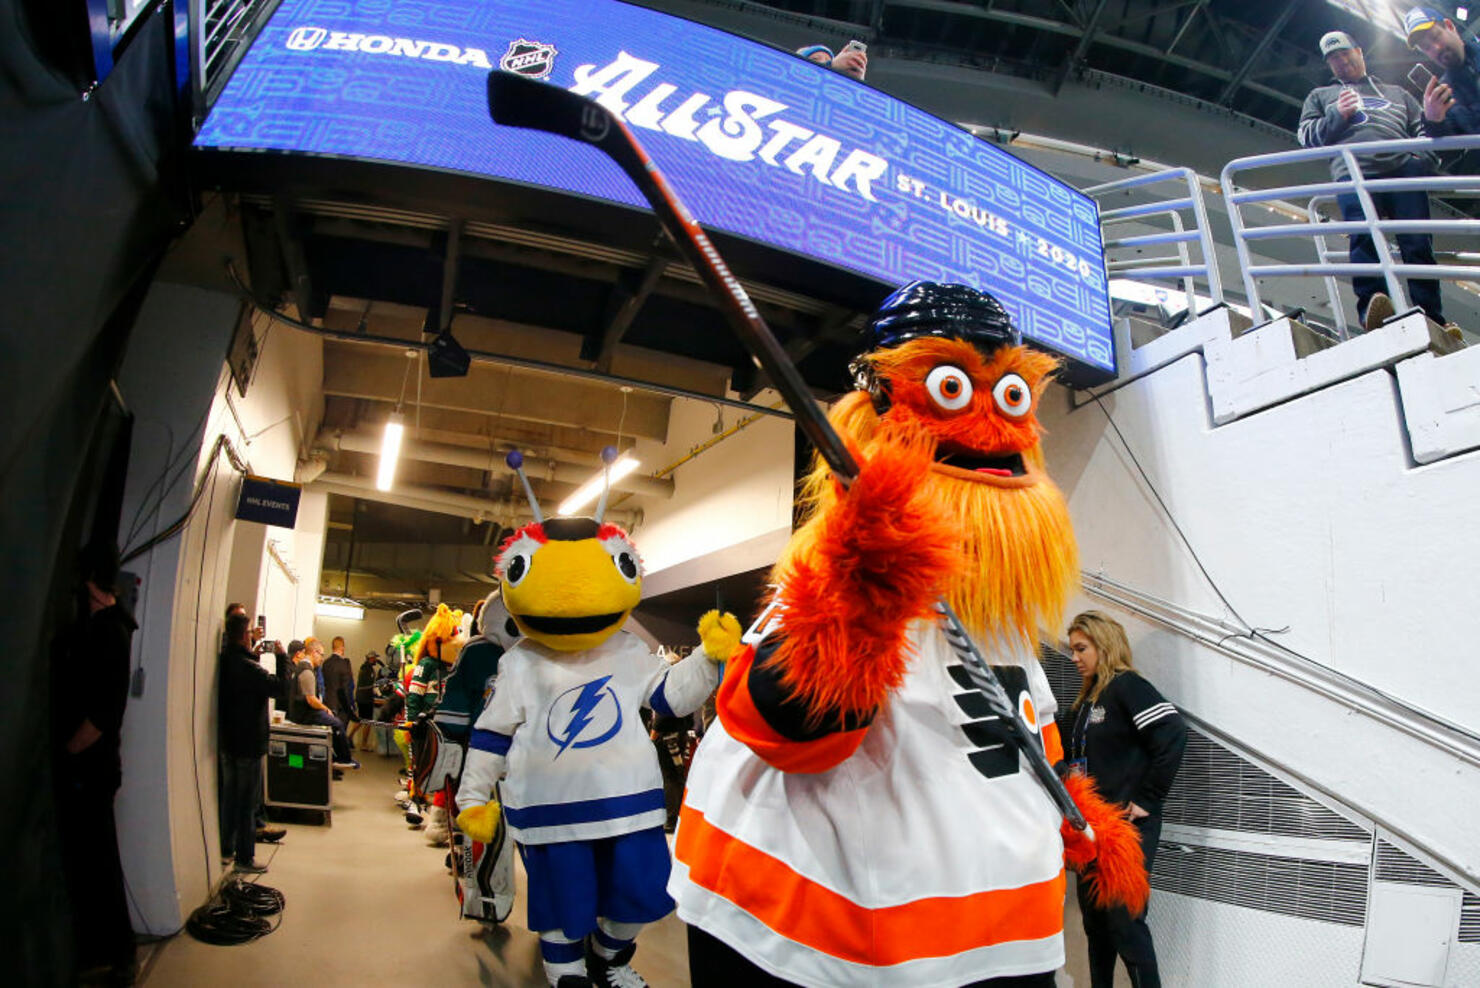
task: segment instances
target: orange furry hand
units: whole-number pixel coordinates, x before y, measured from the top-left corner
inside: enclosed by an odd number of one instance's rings
[[[928,492],[934,441],[922,431],[907,432],[887,423],[876,434],[855,482],[822,510],[801,536],[809,541],[783,579],[786,637],[773,659],[783,668],[785,680],[813,712],[873,710],[902,682],[909,660],[907,629],[913,621],[931,618],[933,602],[964,564],[956,519],[943,515],[932,502]]]
[[[1092,902],[1101,909],[1121,905],[1133,915],[1140,915],[1145,909],[1150,891],[1139,830],[1122,815],[1122,810],[1099,796],[1091,779],[1083,776],[1070,776],[1063,781],[1089,824],[1089,833],[1076,832],[1065,820],[1061,826],[1066,862],[1080,873],[1080,881],[1088,883]]]

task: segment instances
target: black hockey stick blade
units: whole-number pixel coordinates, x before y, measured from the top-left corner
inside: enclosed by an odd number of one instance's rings
[[[758,366],[764,370],[795,415],[797,424],[845,485],[857,476],[858,466],[809,391],[792,361],[782,348],[727,265],[624,122],[604,106],[554,86],[511,73],[496,70],[489,74],[488,91],[491,117],[497,123],[553,133],[596,146],[621,167],[645,197],[673,241],[715,294],[730,324]]]
[[[732,326],[757,365],[764,370],[792,410],[801,429],[843,484],[848,485],[858,474],[857,463],[809,391],[796,368],[718,252],[624,122],[605,107],[563,89],[497,69],[489,74],[488,91],[491,116],[496,123],[553,133],[596,146],[621,167],[649,203],[669,235],[717,297]],[[1014,708],[1001,711],[1016,746],[1022,751],[1055,804],[1076,829],[1084,830],[1085,820]],[[937,603],[950,645],[985,688],[979,687],[991,706],[1010,707],[998,680],[944,598]]]

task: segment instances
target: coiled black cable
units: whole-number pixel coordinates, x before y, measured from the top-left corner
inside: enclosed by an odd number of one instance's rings
[[[186,930],[199,941],[215,945],[237,945],[251,942],[275,931],[280,924],[285,907],[285,898],[279,890],[234,878],[225,883],[212,900],[192,913],[186,924]],[[277,916],[275,922],[266,917]]]

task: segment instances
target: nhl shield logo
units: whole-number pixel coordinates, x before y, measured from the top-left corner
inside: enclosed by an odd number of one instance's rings
[[[552,70],[555,57],[559,52],[554,45],[520,38],[512,42],[498,64],[502,70],[539,80],[548,78]]]

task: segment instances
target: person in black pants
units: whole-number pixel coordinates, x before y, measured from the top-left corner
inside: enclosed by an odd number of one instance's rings
[[[80,554],[79,620],[62,635],[53,669],[54,783],[66,886],[70,901],[77,973],[84,980],[123,985],[134,982],[136,950],[117,839],[113,800],[121,782],[121,735],[130,675],[130,641],[137,624],[114,597],[120,567],[118,549],[111,544],[91,543]]]
[[[329,726],[332,732],[332,743],[336,776],[341,769],[361,767],[351,757],[343,724],[329,709],[319,694],[317,671],[324,661],[322,648],[316,644],[312,647],[303,641],[293,640],[288,649],[294,664],[290,685],[289,720],[297,724]]]
[[[1098,611],[1089,611],[1074,617],[1069,629],[1071,656],[1082,677],[1082,687],[1069,715],[1069,730],[1064,734],[1070,770],[1089,774],[1106,800],[1125,805],[1126,815],[1139,829],[1148,874],[1151,870],[1160,835],[1162,803],[1179,768],[1186,740],[1186,726],[1176,708],[1132,668],[1132,654],[1122,625]],[[1160,982],[1153,944],[1145,913],[1133,916],[1124,908],[1100,909],[1091,902],[1084,882],[1078,884],[1078,898],[1087,939],[1092,988],[1112,988],[1116,956],[1123,960],[1134,988],[1159,988]]]
[[[256,825],[255,812],[261,788],[261,765],[268,746],[267,700],[278,689],[277,677],[267,673],[250,647],[250,622],[244,612],[230,615],[226,620],[225,643],[220,659],[219,702],[219,736],[222,772],[222,854],[232,854],[236,870],[257,875],[267,870],[255,862]]]

